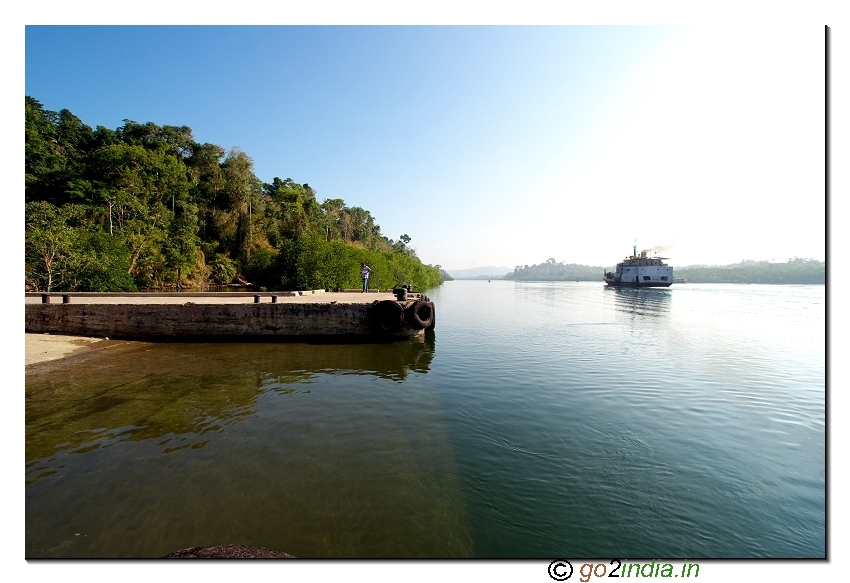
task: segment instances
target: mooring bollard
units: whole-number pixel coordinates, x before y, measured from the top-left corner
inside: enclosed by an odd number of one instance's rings
[[[48,294],[43,294],[41,295],[42,303],[45,304],[49,304],[50,302],[50,295]]]
[[[62,296],[63,304],[69,304],[70,302],[70,296],[68,295],[64,295]]]
[[[272,303],[277,303],[278,301],[278,296],[276,295],[272,295],[271,298]]]
[[[260,303],[260,295],[254,295],[254,303]]]

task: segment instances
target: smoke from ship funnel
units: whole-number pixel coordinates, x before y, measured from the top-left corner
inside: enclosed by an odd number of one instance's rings
[[[672,242],[666,245],[654,246],[649,249],[643,250],[649,253],[653,252],[656,254],[666,253],[677,245],[682,235],[677,235]]]

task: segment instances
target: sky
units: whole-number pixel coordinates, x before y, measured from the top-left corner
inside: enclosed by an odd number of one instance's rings
[[[266,183],[279,176],[312,185],[319,199],[337,198],[370,211],[389,239],[407,234],[422,261],[449,269],[534,264],[549,259],[608,267],[637,249],[656,249],[674,265],[727,264],[747,259],[784,261],[793,256],[825,260],[825,68],[823,24],[801,23],[761,28],[728,25],[592,26],[27,26],[25,32],[25,92],[53,111],[67,108],[90,126],[120,127],[125,119],[191,127],[196,141],[244,150],[253,160],[255,174]]]

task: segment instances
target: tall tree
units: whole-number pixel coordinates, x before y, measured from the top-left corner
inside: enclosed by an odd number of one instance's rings
[[[26,280],[27,286],[36,290],[49,292],[62,282],[73,262],[74,247],[76,232],[73,226],[74,221],[80,217],[84,209],[76,205],[67,205],[57,207],[46,201],[27,202],[25,215],[26,225]]]
[[[229,209],[222,215],[222,224],[228,228],[228,232],[232,235],[231,244],[231,251],[244,261],[250,259],[253,231],[254,210],[261,198],[262,184],[253,173],[253,160],[241,150],[234,148],[227,155],[222,165],[222,172],[224,181],[223,192],[227,199]]]

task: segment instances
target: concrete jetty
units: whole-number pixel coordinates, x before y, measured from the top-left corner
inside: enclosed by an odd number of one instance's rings
[[[378,341],[410,338],[435,327],[435,307],[426,296],[418,293],[351,292],[329,292],[313,290],[294,292],[188,292],[166,293],[27,293],[25,300],[25,332],[30,333],[46,333],[79,336],[133,339],[190,340],[302,340],[310,338],[332,341]]]

